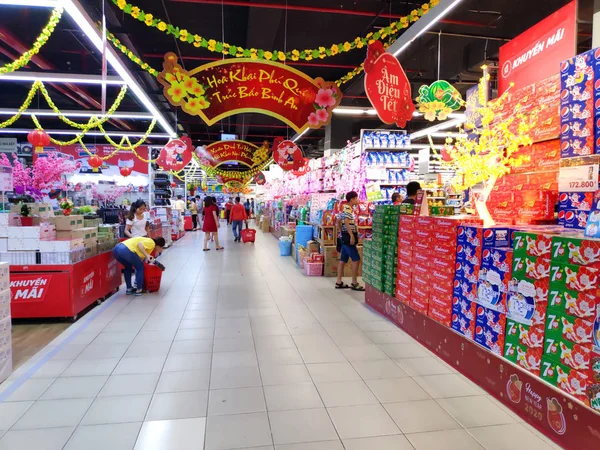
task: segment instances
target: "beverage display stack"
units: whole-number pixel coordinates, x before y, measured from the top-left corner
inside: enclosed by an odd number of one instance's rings
[[[381,291],[393,296],[396,289],[397,238],[398,240],[399,215],[400,211],[399,207],[390,205],[381,205],[376,207],[373,219],[373,239],[363,241],[363,279],[367,282]]]

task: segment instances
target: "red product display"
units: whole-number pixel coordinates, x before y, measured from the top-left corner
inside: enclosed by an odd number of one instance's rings
[[[95,302],[106,297],[118,289],[122,282],[120,266],[113,256],[112,252],[106,252],[72,265],[45,265],[25,266],[11,265],[10,269],[11,289],[11,314],[13,318],[44,318],[75,317],[82,311]]]

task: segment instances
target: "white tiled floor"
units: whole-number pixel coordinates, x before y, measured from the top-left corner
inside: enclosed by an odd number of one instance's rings
[[[258,232],[256,245],[235,244],[225,226],[221,232],[226,248],[223,252],[201,252],[201,233],[189,233],[161,258],[167,267],[160,292],[139,298],[125,297],[122,292],[81,319],[0,386],[0,392],[19,387],[0,404],[0,450],[234,450],[432,450],[511,449],[516,447],[532,450],[557,448],[492,398],[386,320],[364,306],[363,294],[333,290],[333,279],[304,277],[289,258],[280,258],[276,239]]]

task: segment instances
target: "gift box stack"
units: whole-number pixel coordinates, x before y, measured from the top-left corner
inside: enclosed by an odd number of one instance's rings
[[[543,346],[541,373],[542,378],[585,403],[600,411],[600,241],[582,239],[571,236],[554,236],[552,240],[552,253],[550,267],[550,290]]]
[[[398,248],[397,252],[398,256],[397,266],[396,287],[395,297],[402,302],[416,309],[419,309],[412,303],[412,279],[414,267],[414,253],[415,255],[414,245],[416,241],[415,233],[417,216],[411,215],[401,214],[399,218],[399,226],[397,246]]]
[[[478,342],[494,351],[502,338],[500,330],[502,322],[503,299],[502,291],[506,283],[505,278],[506,271],[502,272],[495,266],[494,258],[502,259],[505,263],[507,257],[511,255],[506,251],[510,242],[510,229],[503,227],[486,228],[470,225],[458,225],[457,230],[456,261],[453,289],[452,312],[452,328],[470,339],[475,340],[476,323],[479,316]],[[478,284],[482,286],[482,308],[477,311],[477,303],[479,299]],[[486,259],[481,280],[480,273],[485,253]],[[492,273],[496,274],[499,279],[495,279]]]
[[[373,235],[372,240],[363,240],[363,279],[377,289],[390,295],[394,296],[396,284],[397,242],[398,238],[399,216],[399,207],[391,205],[381,205],[376,207],[373,217]]]
[[[526,230],[515,232],[513,236],[513,246],[514,254],[512,272],[512,281],[510,287],[507,307],[508,311],[504,352],[504,357],[536,375],[540,374],[541,358],[543,351],[544,328],[546,316],[550,278],[550,260],[552,249],[552,232],[533,232]]]
[[[38,253],[42,248],[45,242],[56,240],[56,226],[45,221],[37,226],[21,226],[20,218],[12,213],[9,214],[0,214],[0,260],[15,265],[37,264]]]
[[[597,51],[591,50],[561,63],[561,92],[560,96],[561,144],[561,158],[570,158],[583,157],[600,153],[600,143],[595,138],[600,138],[600,130],[595,124],[595,120],[600,115],[597,111],[596,106],[600,99],[600,91],[594,89],[595,80],[600,78],[600,66],[596,56]],[[592,205],[588,198],[597,187],[596,183],[587,193],[575,192],[561,192],[559,206],[559,224],[566,228],[585,229]],[[588,164],[584,161],[571,160],[569,164],[575,165]]]
[[[0,384],[12,374],[12,359],[11,320],[11,312],[10,305],[11,301],[9,264],[3,261],[0,265]]]

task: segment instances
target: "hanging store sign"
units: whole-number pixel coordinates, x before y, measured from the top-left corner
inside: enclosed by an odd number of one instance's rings
[[[407,77],[397,58],[385,52],[381,42],[377,41],[368,46],[367,57],[364,64],[365,78],[365,90],[369,100],[377,112],[380,119],[387,124],[396,124],[403,129],[412,118],[415,108],[412,100],[411,87]]]
[[[574,56],[576,52],[577,36],[577,2],[573,1],[501,47],[499,51],[499,95],[507,90],[512,82],[518,89],[549,77],[557,73],[560,62],[568,59]]]
[[[265,161],[269,156],[270,151],[267,143],[260,147],[251,143],[239,140],[226,140],[213,143],[207,146],[199,147],[195,151],[201,165],[216,167],[226,163],[237,163],[242,164],[250,168]]]
[[[274,144],[275,147],[273,151],[273,160],[285,171],[293,170],[297,171],[301,169],[304,164],[304,160],[302,152],[298,146],[293,141],[287,140],[281,140],[276,138]]]
[[[287,124],[299,133],[309,128],[317,129],[329,123],[334,108],[339,105],[343,94],[333,82],[325,82],[322,78],[313,79],[301,72],[288,66],[275,62],[254,60],[246,58],[226,59],[201,66],[188,72],[177,63],[177,56],[173,53],[167,53],[164,58],[163,71],[157,76],[164,89],[164,94],[171,104],[179,106],[188,114],[199,116],[209,125],[236,114],[255,112],[277,118]]]

